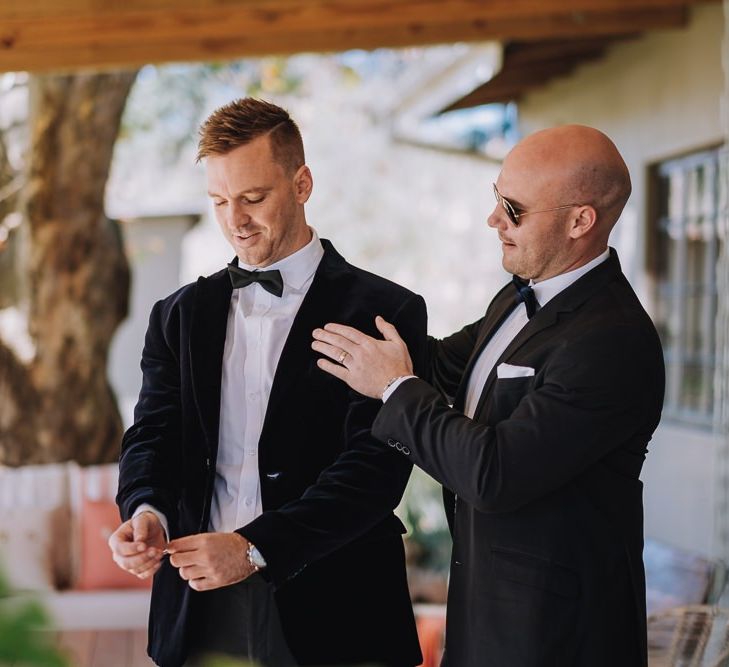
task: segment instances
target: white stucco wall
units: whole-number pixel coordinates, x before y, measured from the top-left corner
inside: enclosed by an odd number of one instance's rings
[[[648,167],[655,162],[723,142],[719,103],[725,86],[722,65],[722,41],[725,23],[722,2],[695,7],[687,28],[654,32],[637,40],[613,46],[601,61],[580,67],[573,75],[553,82],[527,96],[519,107],[523,135],[548,126],[569,123],[587,124],[605,131],[619,147],[630,169],[634,193],[610,242],[617,248],[625,271],[649,312],[651,308],[651,285],[645,270]],[[654,436],[642,476],[645,483],[646,535],[708,554],[712,553],[713,515],[713,460],[717,437],[663,423]]]

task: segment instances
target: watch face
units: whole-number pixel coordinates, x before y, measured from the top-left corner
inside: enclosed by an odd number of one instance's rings
[[[257,567],[262,568],[266,566],[266,562],[258,549],[255,546],[250,549],[250,559],[253,564]]]

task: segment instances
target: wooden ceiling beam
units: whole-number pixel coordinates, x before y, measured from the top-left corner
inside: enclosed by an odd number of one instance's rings
[[[0,22],[0,71],[28,70],[32,71],[129,66],[170,61],[200,61],[223,60],[242,57],[315,51],[339,51],[355,48],[397,47],[466,41],[571,39],[600,38],[653,29],[683,27],[686,22],[686,9],[672,8],[661,11],[643,10],[560,14],[523,19],[493,20],[468,18],[430,23],[426,19],[381,27],[330,28],[325,26],[309,29],[301,27],[285,32],[266,28],[262,22],[252,27],[245,16],[233,10],[201,13],[173,11],[163,13],[119,11],[118,15],[89,17],[67,16],[48,21],[19,20]],[[268,0],[257,0],[258,8],[268,5]],[[351,7],[358,6],[356,0],[348,0]],[[439,1],[440,6],[452,4]]]
[[[188,13],[226,14],[232,11],[243,17],[254,27],[260,25],[289,32],[292,28],[359,27],[382,25],[400,25],[404,22],[419,21],[442,21],[459,17],[466,19],[498,20],[572,14],[584,12],[605,12],[649,10],[656,11],[687,6],[712,0],[398,0],[126,0],[122,2],[106,0],[31,0],[24,2],[0,2],[0,25],[6,21],[79,17],[120,17],[126,14],[168,15],[175,13]]]
[[[558,49],[555,44],[549,43],[528,44],[514,43],[505,45],[504,66],[492,79],[442,110],[441,113],[496,102],[503,103],[518,99],[526,92],[545,84],[556,77],[568,75],[579,65],[597,59],[603,55],[610,42],[604,41],[593,44],[584,40],[580,40],[573,42],[563,42]]]
[[[542,63],[534,63],[528,66],[506,70],[501,72],[489,82],[483,85],[483,89],[497,90],[504,86],[508,87],[515,86],[521,88],[531,87],[547,81],[554,77],[564,75],[572,71],[581,61],[577,59],[550,60]],[[479,91],[478,87],[474,92]]]
[[[601,52],[613,44],[635,38],[638,34],[632,33],[631,34],[611,35],[603,37],[592,37],[588,39],[562,40],[553,40],[533,42],[511,42],[506,45],[504,51],[504,60],[511,66],[524,63],[541,62],[551,59],[578,57],[597,51]]]
[[[511,101],[518,101],[521,97],[527,91],[522,87],[514,85],[510,86],[504,85],[505,86],[487,90],[480,90],[474,91],[451,105],[439,113],[445,113],[461,109],[465,109],[487,104],[498,103],[507,103]]]

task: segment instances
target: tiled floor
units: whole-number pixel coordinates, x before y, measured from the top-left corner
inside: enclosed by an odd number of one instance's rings
[[[58,632],[58,644],[68,657],[71,667],[153,667],[154,663],[146,655],[147,632],[145,628],[134,630],[77,630]],[[678,626],[673,614],[655,617],[649,631],[649,662],[652,667],[661,667],[685,663],[675,661],[675,654],[686,649],[686,638],[681,640]],[[724,639],[718,642],[726,648],[726,642],[729,637],[729,628],[726,624],[729,612],[724,611],[722,616],[720,610],[712,609],[713,613],[725,624],[716,623],[718,630],[722,630]],[[717,647],[713,647],[710,653],[715,654]],[[695,607],[700,610],[711,608]],[[712,644],[707,635],[707,643]]]

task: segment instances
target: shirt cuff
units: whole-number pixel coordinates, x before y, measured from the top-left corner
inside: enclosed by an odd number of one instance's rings
[[[132,519],[146,511],[153,513],[159,520],[164,530],[166,541],[169,542],[169,531],[168,522],[165,515],[152,506],[146,503],[142,503],[137,507],[132,516]]]
[[[399,386],[404,382],[409,379],[418,377],[414,375],[408,375],[406,376],[401,376],[391,384],[388,387],[383,393],[382,398],[383,403],[385,403]]]

